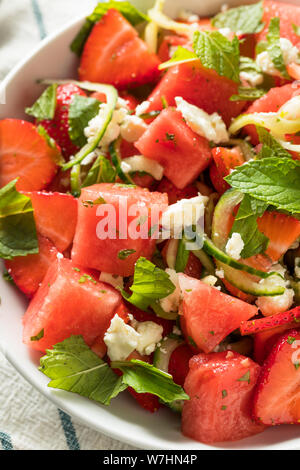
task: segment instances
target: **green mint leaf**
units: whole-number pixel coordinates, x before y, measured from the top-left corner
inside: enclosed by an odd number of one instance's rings
[[[258,134],[259,140],[263,145],[262,149],[258,155],[259,158],[267,158],[271,157],[288,158],[292,158],[291,154],[287,150],[283,148],[280,144],[266,129],[262,127],[256,126],[256,129]]]
[[[126,249],[119,251],[118,256],[118,258],[121,260],[126,260],[128,257],[136,252],[136,250],[132,249]]]
[[[246,194],[241,203],[233,224],[230,235],[233,233],[239,233],[241,236],[244,243],[244,247],[241,253],[241,257],[245,259],[257,254],[265,252],[268,246],[269,240],[264,234],[259,231],[257,223],[257,217],[262,215],[267,208],[267,204],[257,201]]]
[[[50,119],[49,120],[54,118],[56,107],[56,96],[57,84],[53,84],[48,87],[34,104],[32,107],[29,107],[25,109],[26,114],[30,115],[34,117],[38,120]]]
[[[139,308],[143,310],[147,310],[149,306],[153,304],[158,300],[166,297],[176,290],[174,285],[171,281],[168,274],[164,271],[156,266],[145,258],[140,257],[135,266],[133,285],[129,288],[132,292],[131,296],[123,291],[122,294],[125,299]]]
[[[236,8],[232,8],[215,16],[212,20],[212,24],[218,29],[223,28],[229,28],[233,32],[239,32],[247,34],[257,33],[262,30],[264,25],[262,21],[263,15],[263,2],[261,1],[253,5],[240,6]]]
[[[266,91],[262,89],[258,88],[248,87],[239,87],[238,90],[238,94],[233,95],[230,97],[230,101],[253,101],[260,98],[267,93],[266,92]]]
[[[0,189],[0,257],[7,259],[11,259],[18,256],[25,256],[29,254],[36,254],[39,250],[32,204],[30,198],[20,193],[16,189],[17,179],[9,183],[4,187]]]
[[[240,82],[239,71],[239,63],[240,57],[239,46],[239,42],[236,36],[232,41],[231,41],[217,31],[197,31],[194,35],[194,41],[193,45],[195,53],[198,57],[205,68],[212,69],[216,71],[220,75],[228,78],[238,83]]]
[[[109,161],[106,157],[100,155],[96,160],[91,168],[83,182],[82,187],[87,187],[99,183],[114,183],[116,179],[116,171]]]
[[[87,139],[84,134],[84,130],[88,125],[89,121],[95,117],[98,114],[101,103],[96,99],[78,95],[75,95],[72,100],[70,105],[69,112],[69,135],[71,139],[74,144],[81,148],[87,143]]]
[[[287,72],[284,60],[282,51],[280,45],[280,17],[275,17],[271,19],[267,36],[267,40],[268,44],[267,51],[275,67],[281,74],[283,78],[290,79],[289,75]]]
[[[94,25],[106,14],[108,10],[113,9],[117,10],[134,26],[145,21],[149,21],[149,18],[132,5],[129,1],[106,1],[108,2],[98,3],[93,12],[90,16],[86,18],[86,21],[73,41],[70,47],[73,52],[79,56],[80,56],[83,50],[86,41]]]
[[[176,272],[184,273],[189,257],[190,252],[185,248],[185,243],[184,239],[180,239],[178,245],[177,255],[176,257],[175,268]]]
[[[73,336],[53,346],[53,349],[46,351],[46,355],[41,358],[40,363],[40,369],[45,375],[51,379],[48,385],[50,387],[69,391],[91,399],[108,406],[111,400],[127,387],[122,381],[122,377],[118,377],[111,369],[108,364],[101,360],[86,344],[81,336]]]
[[[296,25],[297,24],[292,24],[292,27],[295,34],[300,37],[300,26]]]
[[[166,403],[170,403],[176,400],[189,400],[189,396],[184,391],[182,387],[174,383],[172,376],[156,368],[151,364],[138,360],[132,359],[131,361],[113,362],[111,363],[111,367],[120,369],[123,373],[123,383],[133,388],[137,393],[150,393],[157,396]]]
[[[250,370],[248,370],[242,377],[237,380],[237,381],[242,382],[248,382],[249,385],[251,383],[250,378]]]
[[[171,59],[164,63],[158,67],[162,70],[171,66],[178,64],[199,60],[197,56],[194,52],[188,50],[181,46],[178,46],[178,47],[175,52],[172,56]]]
[[[237,168],[228,176],[225,179],[230,185],[245,194],[248,194],[254,198],[273,206],[278,209],[287,211],[292,214],[300,214],[300,162],[285,158],[276,158],[272,157],[259,160],[250,161],[243,165]]]

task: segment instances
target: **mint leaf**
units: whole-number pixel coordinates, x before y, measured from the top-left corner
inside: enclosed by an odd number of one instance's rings
[[[117,376],[111,369],[108,364],[101,360],[86,344],[81,336],[73,336],[53,346],[53,349],[46,351],[46,355],[40,359],[40,369],[45,375],[51,379],[48,386],[52,388],[56,388],[72,392],[89,398],[105,405],[109,405],[111,399],[128,387],[122,382],[122,378]]]
[[[233,95],[230,97],[230,101],[253,101],[260,98],[265,94],[266,94],[266,91],[262,89],[251,87],[239,87],[238,90],[238,94]]]
[[[87,143],[87,139],[84,134],[84,130],[88,125],[89,121],[95,117],[98,114],[101,103],[96,99],[78,95],[75,95],[72,100],[70,104],[69,111],[69,135],[71,139],[74,144],[81,148]]]
[[[136,250],[132,249],[126,249],[119,251],[118,256],[118,257],[120,260],[124,260],[128,258],[128,257],[136,252]]]
[[[292,27],[295,34],[300,37],[300,26],[296,25],[297,24],[292,24]]]
[[[290,79],[289,75],[287,72],[280,44],[280,17],[275,17],[271,19],[267,36],[267,40],[268,44],[267,51],[275,67],[281,74],[283,78]]]
[[[115,182],[116,178],[116,171],[109,161],[106,157],[100,155],[96,160],[91,168],[88,173],[82,185],[84,187],[90,186],[94,184],[101,183],[111,183]]]
[[[228,78],[238,83],[240,82],[239,73],[239,63],[240,57],[239,46],[239,42],[236,36],[232,41],[231,41],[217,31],[197,31],[194,35],[194,40],[193,45],[195,53],[198,57],[205,68],[212,69],[216,71],[220,75]]]
[[[155,301],[166,297],[172,293],[175,289],[174,285],[171,281],[168,274],[164,271],[156,266],[145,258],[141,257],[138,260],[135,266],[133,285],[129,288],[132,292],[131,296],[123,291],[122,294],[125,299],[139,308],[146,311],[148,307],[155,303]]]
[[[80,56],[83,50],[86,41],[95,23],[96,23],[106,14],[108,10],[113,9],[117,10],[134,26],[140,23],[145,21],[149,21],[149,18],[132,5],[129,1],[107,1],[102,3],[100,3],[96,6],[92,14],[86,18],[86,21],[73,41],[70,47],[73,52]]]
[[[133,388],[137,393],[150,393],[157,396],[166,403],[170,403],[176,400],[189,400],[189,396],[184,391],[181,386],[174,383],[172,376],[156,368],[151,364],[138,360],[133,359],[130,361],[117,361],[111,363],[111,367],[120,369],[123,373],[123,383]]]
[[[241,203],[231,230],[230,236],[234,233],[239,233],[241,236],[244,243],[244,247],[241,253],[241,257],[244,259],[249,258],[254,255],[265,252],[269,243],[269,239],[264,234],[259,231],[257,223],[257,217],[262,215],[266,210],[268,205],[259,201],[257,201],[246,194]]]
[[[11,259],[18,256],[25,256],[29,254],[36,254],[39,250],[32,204],[30,198],[20,193],[16,189],[17,179],[9,183],[4,187],[0,189],[0,257],[7,259]]]
[[[255,126],[258,134],[259,140],[263,145],[262,149],[258,155],[259,158],[267,158],[271,157],[288,158],[292,158],[290,153],[282,147],[280,143],[263,127]]]
[[[261,1],[253,5],[248,5],[230,9],[217,15],[212,19],[212,23],[217,29],[224,28],[229,28],[233,32],[239,32],[247,34],[258,33],[263,29],[264,25],[262,22],[263,12],[263,2]]]
[[[277,158],[271,157],[258,160],[250,161],[243,165],[237,168],[228,176],[225,179],[230,185],[245,194],[248,194],[254,198],[273,206],[280,210],[284,210],[292,214],[300,214],[300,162],[285,158]]]
[[[29,107],[25,109],[26,114],[30,115],[34,117],[38,120],[42,120],[47,119],[51,120],[55,117],[56,103],[57,99],[56,98],[57,84],[53,84],[48,87],[34,104],[32,107]]]

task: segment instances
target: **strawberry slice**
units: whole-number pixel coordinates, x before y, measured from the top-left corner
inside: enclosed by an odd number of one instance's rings
[[[242,335],[249,335],[279,327],[284,325],[288,325],[291,328],[299,326],[300,328],[300,307],[295,307],[295,308],[287,312],[277,314],[270,316],[248,321],[242,321],[240,325],[240,330]]]
[[[123,89],[155,81],[159,76],[158,66],[160,62],[157,56],[149,52],[144,41],[140,39],[137,32],[123,16],[117,11],[111,8],[94,27],[85,45],[81,59],[79,71],[80,80],[85,80],[95,82],[112,84],[119,89]]]
[[[69,110],[70,104],[74,96],[77,95],[86,96],[86,93],[76,85],[71,83],[58,86],[56,94],[57,96],[56,112],[53,120],[43,120],[39,122],[46,130],[51,137],[55,140],[60,147],[64,157],[68,158],[78,152],[79,148],[73,144],[69,136]]]
[[[173,352],[170,357],[168,369],[169,374],[171,374],[175,383],[181,386],[183,386],[187,375],[189,371],[189,360],[193,357],[194,353],[191,349],[187,344],[182,344],[176,348]]]
[[[191,400],[184,402],[182,418],[182,431],[185,436],[207,443],[239,440],[263,431],[265,427],[252,421],[250,408],[254,389],[261,367],[250,359],[235,352],[226,351],[221,353],[201,354],[193,357],[190,361],[190,370],[185,381],[184,387]]]
[[[291,216],[274,211],[270,212],[266,211],[264,215],[257,220],[259,230],[270,240],[266,253],[273,261],[278,261],[281,257],[300,236],[300,221]]]
[[[279,339],[263,366],[256,387],[253,404],[253,417],[259,422],[267,425],[290,424],[300,424],[300,332],[297,330],[290,330],[282,336]]]
[[[222,147],[217,147],[212,149],[212,153],[214,162],[212,164],[210,168],[210,175],[211,181],[216,190],[220,195],[230,188],[229,184],[223,179],[230,174],[230,170],[234,169],[235,167],[240,166],[245,162],[243,155],[239,147],[235,147],[231,149],[226,148]]]
[[[258,364],[263,365],[266,359],[270,353],[278,339],[282,336],[285,331],[291,329],[294,325],[288,324],[273,328],[269,330],[265,330],[255,334],[254,337],[254,341],[253,358]]]
[[[44,189],[51,181],[55,176],[61,156],[57,147],[48,142],[46,138],[40,134],[37,127],[30,123],[22,120],[12,119],[0,120],[0,187],[4,186],[14,179],[18,177],[19,179],[16,185],[17,190],[33,191]]]
[[[58,253],[57,249],[53,245],[48,239],[42,236],[38,236],[39,252],[38,254],[30,255],[22,257],[15,257],[14,259],[5,261],[5,265],[8,272],[19,289],[30,298],[33,296],[38,289],[46,274],[49,267],[55,259]]]
[[[74,197],[68,194],[39,192],[26,193],[31,199],[34,211],[36,226],[38,233],[52,241],[53,243],[60,252],[64,252],[71,244],[74,237],[77,220],[77,214],[78,202]]]

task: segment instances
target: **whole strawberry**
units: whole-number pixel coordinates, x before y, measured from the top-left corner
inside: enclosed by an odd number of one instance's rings
[[[69,107],[74,95],[86,96],[86,93],[77,86],[71,83],[67,84],[61,85],[57,87],[57,101],[54,119],[50,120],[44,120],[39,123],[45,128],[48,133],[56,142],[60,146],[63,156],[67,159],[76,153],[79,149],[71,140],[69,136],[69,124],[68,120],[69,116]]]

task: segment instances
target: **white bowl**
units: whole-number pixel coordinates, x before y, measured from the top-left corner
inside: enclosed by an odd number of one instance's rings
[[[27,303],[22,295],[12,286],[0,277],[0,294],[2,301],[0,312],[0,347],[6,357],[29,382],[59,407],[88,426],[111,437],[143,449],[190,449],[194,450],[223,449],[299,449],[299,426],[285,426],[270,429],[262,434],[231,444],[224,444],[209,446],[185,438],[180,431],[180,419],[166,408],[153,415],[140,409],[131,397],[124,394],[115,399],[110,407],[105,407],[71,393],[47,388],[48,379],[37,369],[39,355],[30,350],[22,344],[22,316],[26,308]],[[75,55],[70,52],[69,45],[83,22],[82,17],[62,30],[44,40],[38,48],[9,74],[0,87],[0,98],[6,93],[6,104],[0,105],[0,118],[24,118],[24,108],[32,103],[41,92],[41,87],[35,83],[38,78],[66,78],[75,77],[77,62]],[[216,14],[224,0],[170,0],[167,5],[167,13],[175,15],[182,6],[203,15]],[[144,9],[152,4],[150,0],[136,0],[131,2]],[[240,0],[226,1],[231,5],[241,4]],[[290,3],[297,4],[299,0],[290,0]]]

